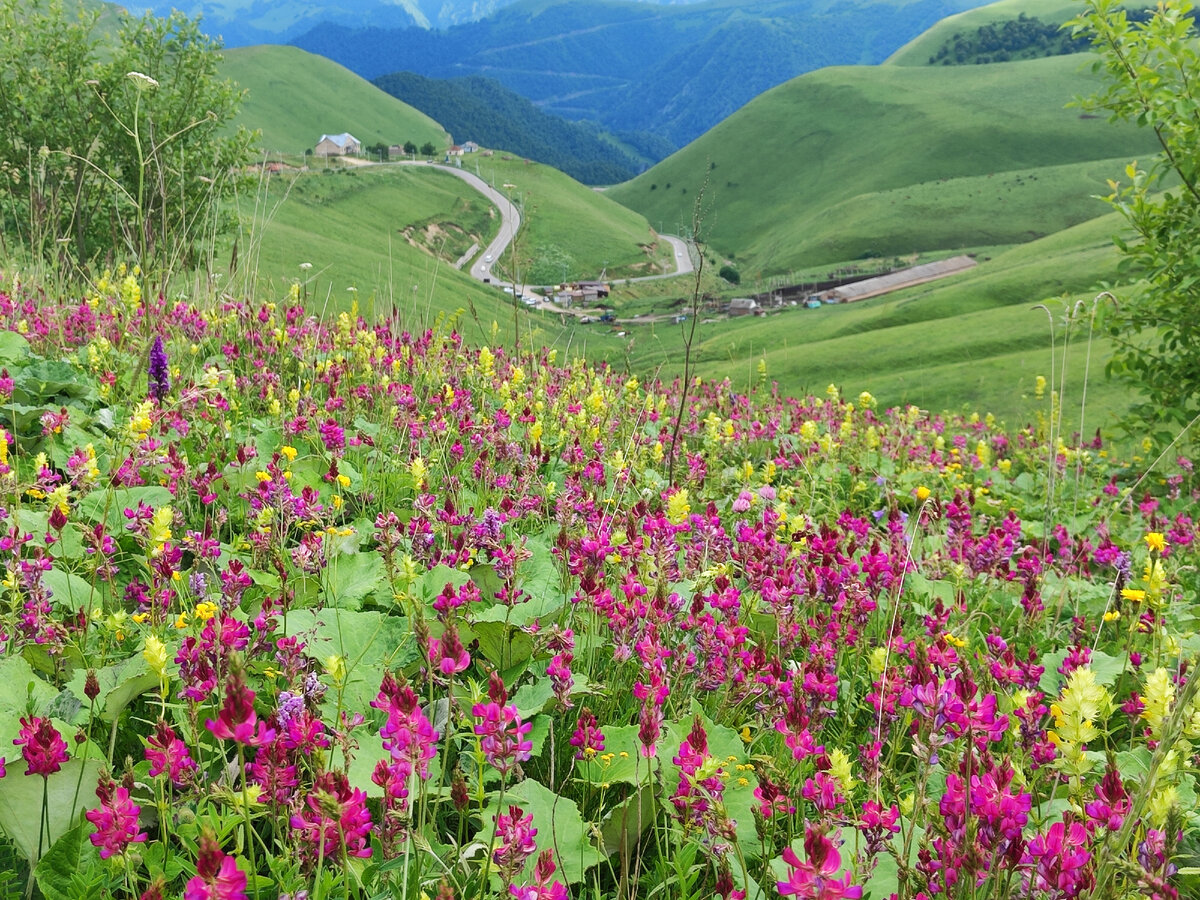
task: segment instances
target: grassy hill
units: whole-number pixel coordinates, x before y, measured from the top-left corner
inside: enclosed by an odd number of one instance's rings
[[[611,190],[611,196],[665,227],[690,218],[695,195],[708,176],[706,229],[711,248],[747,270],[771,273],[829,261],[1025,241],[1092,218],[1105,210],[1091,195],[1106,192],[1105,178],[1119,173],[1126,159],[1154,151],[1152,135],[1065,108],[1075,96],[1093,91],[1096,81],[1077,56],[961,67],[838,67],[807,74],[764,94],[693,143],[635,179]]]
[[[999,0],[990,4],[948,16],[894,52],[886,61],[887,65],[924,66],[929,64],[929,58],[958,34],[967,34],[989,24],[1016,19],[1022,14],[1048,22],[1063,23],[1080,12],[1080,4],[1073,0]]]
[[[459,143],[468,140],[490,147],[499,147],[552,166],[587,184],[610,184],[626,180],[660,157],[649,160],[619,145],[616,138],[592,124],[573,122],[546,112],[494,79],[478,76],[450,79],[431,79],[409,72],[397,72],[376,78],[373,83],[389,94],[428,114],[446,127]]]
[[[350,132],[365,145],[381,142],[389,144],[411,140],[419,145],[429,141],[442,148],[449,143],[449,137],[436,121],[393,97],[334,62],[293,47],[263,45],[224,51],[222,74],[249,90],[237,123],[262,130],[262,146],[269,151],[299,155],[316,144],[323,133]]]
[[[296,279],[310,281],[308,294],[335,309],[346,308],[356,295],[361,304],[370,296],[422,312],[449,312],[475,304],[483,321],[511,318],[511,303],[498,289],[481,285],[452,266],[475,246],[482,249],[495,235],[499,222],[498,211],[461,180],[429,166],[371,165],[265,177],[258,191],[240,204],[243,233],[238,245],[242,266],[253,272],[256,280],[278,294]],[[526,216],[515,250],[522,281],[549,254],[554,253],[553,281],[560,278],[558,250],[568,257],[568,278],[595,278],[607,262],[610,275],[643,275],[662,259],[645,219],[550,168],[497,157],[481,161],[480,176],[497,184],[514,184],[513,199]],[[507,271],[514,257],[507,254],[494,265]]]
[[[699,375],[730,379],[735,390],[746,390],[756,382],[758,361],[765,360],[769,379],[790,395],[821,391],[832,382],[848,393],[870,390],[883,406],[911,403],[930,409],[960,409],[965,403],[1015,424],[1032,419],[1034,381],[1039,374],[1048,377],[1062,366],[1062,355],[1052,355],[1050,324],[1041,303],[1053,311],[1056,321],[1054,345],[1061,352],[1066,334],[1062,321],[1064,311],[1081,301],[1089,312],[1100,280],[1114,279],[1119,258],[1111,241],[1123,222],[1113,213],[1038,240],[995,253],[974,269],[952,278],[854,304],[808,310],[793,307],[773,315],[701,325],[693,353]],[[1098,334],[1091,346],[1086,431],[1110,423],[1112,413],[1124,410],[1130,398],[1124,386],[1104,380],[1103,365],[1111,348]],[[679,326],[638,330],[631,359],[636,370],[657,370],[668,379],[679,371],[684,350]],[[1077,420],[1088,362],[1087,321],[1071,330],[1066,371],[1066,402]]]

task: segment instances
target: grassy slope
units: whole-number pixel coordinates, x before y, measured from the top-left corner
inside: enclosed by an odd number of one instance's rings
[[[999,0],[994,3],[947,17],[899,49],[886,60],[885,65],[918,66],[928,65],[929,58],[956,33],[973,31],[983,25],[1017,18],[1021,13],[1038,18],[1045,22],[1064,22],[1080,12],[1080,3],[1070,0]]]
[[[703,326],[695,350],[700,375],[730,378],[736,389],[746,389],[756,379],[755,366],[765,356],[769,375],[788,394],[820,390],[833,381],[849,392],[871,390],[883,404],[913,403],[930,409],[959,408],[967,404],[1015,423],[1032,416],[1031,388],[1037,375],[1051,376],[1050,329],[1045,311],[1032,309],[1043,302],[1059,316],[1066,303],[1091,302],[1098,281],[1114,277],[1118,258],[1111,239],[1122,223],[1113,214],[1000,253],[964,275],[856,304],[810,310],[792,309],[766,318],[738,320]],[[1087,429],[1108,423],[1110,413],[1123,409],[1129,398],[1121,386],[1105,382],[1101,374],[1108,344],[1098,339],[1092,346]],[[658,366],[668,378],[678,369],[683,350],[678,328],[658,328],[655,334],[641,333],[633,362],[643,370]],[[1074,332],[1067,370],[1067,406],[1080,402],[1087,354],[1085,331]],[[1062,347],[1063,331],[1059,325],[1055,344]]]
[[[515,158],[506,161],[499,151],[492,157],[473,156],[464,159],[464,167],[501,189],[503,184],[513,184],[512,200],[524,209],[524,222],[517,249],[526,258],[540,246],[554,245],[568,252],[577,264],[569,276],[586,279],[597,277],[606,262],[610,278],[655,273],[652,263],[661,249],[653,247],[655,236],[646,218],[615,202],[606,195],[590,189],[549,166],[525,163]]]
[[[392,97],[336,63],[293,47],[266,45],[224,51],[222,74],[249,90],[238,121],[248,127],[262,129],[262,146],[269,151],[298,155],[315,144],[323,133],[350,132],[367,146],[381,141],[390,144],[411,140],[420,145],[429,141],[441,148],[450,142],[443,128],[431,118]]]
[[[798,78],[763,95],[692,144],[635,179],[610,191],[613,198],[645,214],[652,223],[688,220],[694,197],[709,167],[707,234],[715,251],[735,257],[746,269],[770,273],[874,253],[887,254],[1023,241],[1093,217],[1100,211],[1091,195],[1104,191],[1104,177],[1121,169],[1093,164],[1152,151],[1152,136],[1063,108],[1075,96],[1093,91],[1095,82],[1078,57],[1058,58],[969,67],[863,67],[826,69]]]

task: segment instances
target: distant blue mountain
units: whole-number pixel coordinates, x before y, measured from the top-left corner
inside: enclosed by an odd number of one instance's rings
[[[295,38],[293,44],[335,60],[368,79],[403,70],[434,78],[480,75],[497,80],[547,111],[570,119],[591,121],[610,131],[654,133],[674,147],[682,146],[766,90],[807,71],[831,65],[876,63],[945,16],[984,4],[979,0],[724,0],[675,5],[610,0],[518,0],[484,19],[439,30],[322,24]]]

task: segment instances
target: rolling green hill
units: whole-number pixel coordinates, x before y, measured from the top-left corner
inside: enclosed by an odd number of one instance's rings
[[[945,45],[952,42],[957,34],[967,35],[985,26],[1017,19],[1022,14],[1039,19],[1044,22],[1062,23],[1078,14],[1081,6],[1076,0],[1000,0],[990,4],[948,16],[894,52],[885,62],[889,65],[918,66],[929,65],[929,58],[934,55]]]
[[[391,96],[336,63],[294,47],[269,45],[225,50],[221,73],[249,91],[237,122],[262,132],[262,147],[268,151],[298,155],[315,145],[323,133],[351,132],[364,146],[376,143],[433,142],[438,148],[447,146],[450,138],[436,121]]]
[[[696,141],[633,180],[612,189],[609,195],[666,228],[690,220],[695,196],[707,177],[705,233],[713,251],[736,261],[741,270],[769,273],[862,257],[1023,242],[1099,215],[1106,209],[1091,196],[1106,192],[1105,178],[1119,174],[1126,159],[1154,151],[1153,136],[1066,108],[1071,99],[1094,89],[1094,78],[1076,55],[1000,64],[959,67],[838,67],[804,75],[761,96]]]
[[[982,413],[990,411],[1011,424],[1031,421],[1037,406],[1032,397],[1035,376],[1060,371],[1062,355],[1052,356],[1050,324],[1043,303],[1055,316],[1054,346],[1061,352],[1067,334],[1062,321],[1064,311],[1079,302],[1089,314],[1100,281],[1115,279],[1119,257],[1111,241],[1124,222],[1114,213],[1032,242],[997,252],[971,270],[951,278],[853,304],[817,309],[789,308],[762,318],[746,318],[701,325],[693,353],[699,375],[730,379],[735,390],[747,390],[756,383],[758,362],[765,359],[768,376],[784,394],[820,393],[831,382],[850,395],[869,389],[883,406],[911,403],[930,409],[959,409],[966,403]],[[1105,381],[1102,368],[1111,347],[1096,329],[1089,359],[1087,318],[1071,330],[1066,368],[1068,421],[1076,428],[1087,374],[1087,433],[1110,423],[1112,413],[1126,410],[1130,396],[1123,385]],[[631,361],[637,371],[659,371],[667,380],[680,372],[684,350],[679,326],[637,330]]]
[[[426,113],[444,125],[459,143],[470,140],[488,147],[501,148],[552,166],[587,184],[610,184],[626,180],[645,168],[651,161],[621,146],[615,137],[590,124],[573,122],[548,113],[493,79],[478,76],[450,79],[431,79],[409,72],[397,72],[374,79],[374,84],[389,94]]]

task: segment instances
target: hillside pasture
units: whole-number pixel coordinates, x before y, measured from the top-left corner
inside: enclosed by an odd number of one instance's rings
[[[757,98],[700,139],[633,180],[610,190],[611,197],[644,214],[652,223],[690,221],[695,198],[706,179],[704,232],[715,252],[737,259],[743,269],[770,274],[863,255],[932,251],[1031,239],[1088,219],[1102,212],[1091,196],[1104,191],[1104,178],[1120,175],[1120,161],[1153,152],[1153,136],[1066,108],[1076,96],[1091,92],[1097,81],[1073,56],[965,67],[859,67],[826,69],[798,78]]]

